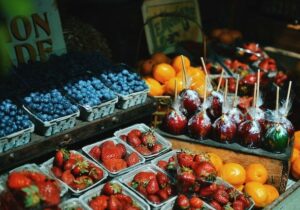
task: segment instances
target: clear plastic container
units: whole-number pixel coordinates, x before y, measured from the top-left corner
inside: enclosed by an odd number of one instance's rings
[[[77,198],[73,198],[71,199],[70,199],[60,204],[59,207],[62,210],[71,210],[75,209],[80,208],[83,210],[87,210],[87,209],[83,203]]]
[[[160,210],[173,210],[173,208],[175,204],[176,200],[172,200],[174,201],[168,203],[160,208],[162,209]],[[203,205],[201,209],[202,210],[215,210],[214,208],[209,205],[205,202],[203,200]]]

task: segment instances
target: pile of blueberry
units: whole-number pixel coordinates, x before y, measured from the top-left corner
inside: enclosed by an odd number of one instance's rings
[[[67,83],[64,87],[64,89],[69,97],[70,97],[80,104],[84,106],[90,106],[90,107],[98,105],[102,103],[113,99],[117,97],[116,96],[113,91],[112,91],[108,88],[98,79],[94,77],[87,79],[82,79],[78,80],[75,82],[71,82]]]
[[[25,114],[22,110],[17,108],[17,106],[12,103],[12,101],[7,99],[7,100],[2,101],[0,104],[0,137],[6,136],[13,133],[26,129],[32,126],[32,122],[29,119],[28,115]]]
[[[123,69],[123,70],[115,72],[109,71],[105,72],[100,75],[100,79],[112,90],[117,93],[123,95],[127,95],[136,92],[142,91],[148,89],[148,87],[144,81],[138,76],[138,74],[131,72],[125,69]]]
[[[78,107],[74,105],[60,93],[57,89],[54,89],[49,91],[43,92],[34,92],[32,93],[28,96],[24,98],[24,105],[28,108],[41,120],[45,122],[45,121],[49,121],[65,116],[72,114],[78,111]]]

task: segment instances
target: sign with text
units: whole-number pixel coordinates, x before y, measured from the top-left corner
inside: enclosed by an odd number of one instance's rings
[[[201,42],[202,40],[201,32],[199,27],[197,24],[201,25],[199,10],[197,0],[148,0],[143,3],[142,9],[143,17],[145,25],[145,29],[148,47],[151,54],[155,52],[162,52],[169,53],[173,52],[176,46],[176,43],[183,41],[192,41]]]
[[[28,16],[18,15],[10,17],[6,17],[6,24],[8,35],[7,49],[10,57],[13,64],[17,65],[21,63],[26,63],[29,61],[45,61],[50,54],[55,54],[60,55],[66,52],[66,48],[63,35],[59,13],[55,0],[27,0],[28,4],[32,4],[34,8],[34,12]]]

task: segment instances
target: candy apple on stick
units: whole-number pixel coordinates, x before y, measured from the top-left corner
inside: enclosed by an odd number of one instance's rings
[[[237,108],[238,98],[237,94],[238,92],[239,79],[239,75],[238,75],[235,88],[235,93],[232,104],[232,108],[229,110],[228,115],[231,119],[231,120],[237,124],[237,126],[242,122],[244,121],[244,116],[242,112],[241,112],[239,108]]]

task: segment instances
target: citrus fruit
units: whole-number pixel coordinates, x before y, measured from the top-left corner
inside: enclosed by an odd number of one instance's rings
[[[171,65],[165,63],[161,63],[156,65],[155,66],[153,70],[153,78],[162,83],[164,83],[171,79],[171,78],[175,77],[176,73],[174,69]]]
[[[152,96],[160,96],[164,94],[164,89],[162,85],[156,80],[150,77],[148,77],[144,78],[144,79],[150,90],[149,95]]]
[[[298,149],[299,151],[300,149],[300,131],[296,131],[294,134],[294,148]]]
[[[220,176],[226,181],[233,185],[240,185],[244,184],[246,177],[246,172],[244,168],[240,164],[234,163],[227,163],[225,164],[224,164],[220,171]]]
[[[268,191],[266,187],[262,184],[258,182],[249,182],[247,183],[246,184],[244,190],[249,196],[251,196],[255,203],[255,206],[258,207],[263,207],[265,206],[268,199]]]
[[[217,172],[219,172],[223,165],[223,161],[217,154],[213,153],[207,153],[208,156],[211,162],[214,166],[216,168]]]
[[[205,80],[201,81],[203,80],[199,80],[191,84],[191,89],[197,91],[201,98],[204,98],[205,88]],[[207,95],[208,97],[209,93],[207,90]]]
[[[244,185],[238,185],[233,187],[237,188],[236,189],[242,192],[244,188]]]
[[[250,182],[252,181],[259,182],[263,184],[267,181],[268,177],[268,172],[267,170],[262,164],[258,163],[252,163],[254,164],[250,164],[246,169],[246,182]]]
[[[144,61],[143,62],[141,65],[141,69],[140,71],[142,75],[148,75],[152,73],[152,70],[155,64],[153,60],[152,59],[148,59]]]
[[[199,81],[199,80],[204,81],[205,81],[205,74],[203,70],[201,69],[199,68],[201,67],[194,67],[190,66],[192,67],[188,68],[188,73],[192,79],[192,82]]]
[[[165,54],[161,52],[156,52],[158,53],[154,53],[151,57],[151,58],[154,62],[155,64],[166,63],[170,64],[171,59]]]
[[[277,189],[274,186],[266,184],[263,186],[267,189],[268,195],[268,199],[267,197],[266,205],[269,205],[270,204],[279,197],[279,193]]]
[[[296,179],[298,179],[296,180],[300,179],[300,157],[299,157],[293,161],[291,168],[292,176]]]
[[[181,56],[177,56],[173,59],[172,63],[172,67],[173,66],[177,73],[183,70]],[[186,71],[191,65],[189,58],[185,56],[183,56],[183,61],[185,65]]]
[[[296,160],[299,156],[300,158],[300,151],[298,149],[294,148],[293,147],[292,153],[291,162],[295,162],[293,161]]]
[[[183,89],[183,82],[181,78],[173,77],[175,78],[172,78],[168,81],[165,83],[165,93],[169,95],[172,95],[172,97],[175,93],[175,81],[177,81],[177,89],[178,95]]]

